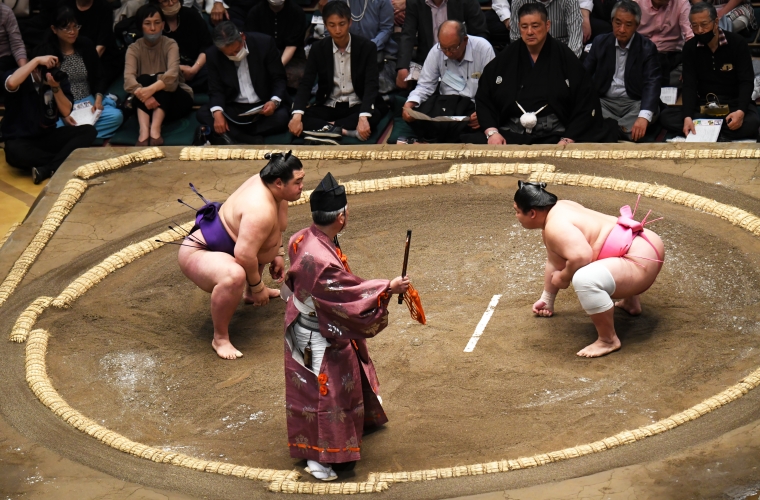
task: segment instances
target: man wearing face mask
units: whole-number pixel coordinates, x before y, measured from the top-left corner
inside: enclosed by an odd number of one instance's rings
[[[476,36],[467,36],[463,22],[450,20],[441,24],[438,34],[439,43],[431,49],[424,63],[417,86],[410,94],[403,110],[403,119],[408,122],[422,140],[431,143],[460,143],[460,134],[467,130],[480,130],[474,101],[479,79],[485,67],[495,56],[492,46],[487,40]],[[446,116],[468,116],[467,122],[435,122],[423,120],[415,120],[408,111],[415,108],[419,112],[431,117]]]
[[[265,136],[285,131],[288,123],[289,98],[286,91],[286,74],[274,38],[260,33],[241,33],[233,23],[226,21],[216,26],[212,37],[214,45],[206,51],[209,73],[209,103],[198,109],[197,118],[202,123],[209,141],[213,144],[262,144]],[[197,134],[196,143],[206,143],[201,134]],[[250,111],[260,107],[259,111]]]
[[[686,135],[696,132],[693,119],[706,117],[723,119],[719,141],[729,141],[745,139],[757,139],[760,119],[751,96],[753,90],[754,76],[750,51],[746,42],[742,37],[718,28],[717,13],[714,5],[701,2],[691,6],[690,21],[695,37],[684,45],[683,56],[683,105],[680,109],[673,107],[662,112],[661,124],[669,131]],[[709,103],[717,99],[720,104],[729,106],[727,110],[704,108]],[[710,111],[706,115],[701,111]]]
[[[248,16],[245,26],[245,30],[269,35],[274,39],[287,75],[287,87],[296,89],[303,75],[306,63],[306,58],[303,46],[307,26],[303,9],[293,0],[270,0],[260,3],[252,9]]]

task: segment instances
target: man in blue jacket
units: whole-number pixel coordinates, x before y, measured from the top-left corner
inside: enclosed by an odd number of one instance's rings
[[[629,0],[620,0],[613,8],[611,16],[612,20],[613,32],[601,35],[595,38],[588,56],[584,62],[584,67],[592,77],[599,96],[604,117],[616,119],[621,129],[621,138],[638,142],[645,134],[648,126],[656,119],[659,112],[661,87],[658,54],[655,44],[645,37],[636,33],[641,20],[641,9],[636,2]]]

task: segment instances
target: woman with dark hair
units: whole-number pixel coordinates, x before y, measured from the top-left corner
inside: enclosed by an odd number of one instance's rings
[[[193,102],[193,91],[184,81],[184,77],[180,69],[180,58],[178,45],[175,41],[162,35],[165,23],[164,15],[160,8],[153,4],[147,4],[138,9],[136,16],[137,24],[142,27],[143,37],[130,45],[127,51],[124,73],[124,87],[127,92],[134,95],[140,129],[136,146],[161,146],[164,142],[161,133],[162,123],[184,117],[191,111]]]
[[[208,75],[206,65],[206,57],[205,50],[212,45],[211,35],[206,23],[196,8],[183,6],[182,0],[152,0],[152,2],[159,6],[164,15],[165,23],[163,35],[177,42],[180,56],[180,68],[185,80],[194,92],[204,93],[208,91]]]
[[[70,7],[76,15],[77,24],[81,26],[79,36],[86,37],[95,44],[103,69],[103,79],[108,86],[119,76],[123,67],[123,57],[117,46],[116,37],[113,31],[113,11],[108,3],[104,0],[65,0],[64,5]]]
[[[618,218],[588,209],[570,200],[558,200],[556,196],[546,191],[546,183],[529,183],[520,181],[514,199],[515,215],[525,229],[541,229],[547,255],[543,293],[532,309],[537,316],[546,317],[553,316],[555,298],[560,289],[566,289],[572,283],[581,305],[590,317],[598,333],[598,340],[576,353],[582,357],[599,357],[617,350],[622,346],[614,327],[614,308],[618,307],[631,315],[639,315],[642,310],[639,296],[652,286],[662,266],[665,255],[663,242],[657,234],[645,228],[649,213],[639,222],[634,219],[638,202],[632,211],[628,205],[621,207]]]
[[[98,133],[97,137],[102,139],[112,137],[123,121],[122,113],[112,99],[104,97],[107,84],[103,79],[102,68],[94,43],[87,38],[79,36],[80,27],[74,11],[69,7],[62,7],[58,11],[47,40],[37,50],[37,55],[52,55],[57,57],[60,62],[60,70],[67,74],[74,102],[74,110],[83,107],[89,107],[91,113],[102,112],[94,125]],[[70,116],[58,120],[57,127],[68,125],[74,126],[78,125],[74,117]]]

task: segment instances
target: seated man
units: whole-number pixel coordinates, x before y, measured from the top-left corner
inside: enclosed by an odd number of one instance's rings
[[[541,229],[547,252],[543,295],[533,306],[533,312],[539,316],[548,317],[553,315],[555,297],[560,289],[567,289],[571,282],[583,308],[590,315],[599,338],[576,354],[583,357],[599,357],[619,349],[621,344],[614,327],[614,306],[619,307],[631,315],[639,315],[642,310],[639,296],[652,286],[662,266],[665,254],[663,242],[657,234],[644,228],[645,220],[638,222],[634,220],[629,206],[621,207],[619,218],[593,211],[569,200],[558,201],[556,196],[545,191],[546,183],[527,183],[519,181],[519,187],[514,197],[514,209],[518,220],[525,229]],[[623,299],[613,304],[612,299]]]
[[[287,75],[287,87],[297,89],[304,72],[306,61],[304,49],[304,40],[307,28],[304,11],[294,0],[270,0],[261,2],[251,10],[246,21],[245,30],[266,34],[274,39]]]
[[[478,81],[487,63],[494,59],[494,52],[489,42],[481,37],[467,36],[464,25],[458,21],[445,21],[439,29],[439,43],[431,49],[423,67],[418,84],[410,94],[402,112],[403,119],[408,122],[424,142],[459,143],[461,133],[469,128],[473,130],[479,130],[474,98],[477,91]],[[422,113],[431,117],[444,116],[469,116],[469,122],[436,122],[413,119],[408,110],[413,108]]]
[[[350,31],[351,35],[358,35],[368,39],[375,43],[378,53],[378,63],[386,56],[395,56],[398,51],[398,46],[392,38],[394,22],[394,12],[391,0],[352,0],[345,0],[351,10],[352,20]],[[320,0],[318,4],[321,11],[328,2],[333,0]]]
[[[313,44],[308,57],[306,70],[297,93],[291,119],[288,126],[292,134],[299,137],[303,134],[307,136],[307,144],[336,144],[343,135],[355,137],[365,142],[387,112],[387,106],[378,93],[377,49],[372,42],[363,37],[350,34],[351,12],[347,3],[334,1],[327,4],[323,11],[323,18],[330,37],[318,41]],[[313,86],[318,79],[318,85],[315,105],[307,108]]]
[[[215,144],[262,144],[264,136],[283,132],[287,129],[289,100],[286,90],[286,75],[274,39],[259,33],[241,33],[233,23],[226,21],[215,26],[213,37],[214,45],[207,50],[207,65],[209,69],[209,102],[198,110],[197,117],[210,135],[209,141]],[[259,106],[264,106],[258,114],[244,115],[250,110]],[[206,143],[200,136],[195,142]]]
[[[484,133],[470,134],[467,138],[470,142],[494,144],[567,144],[575,142],[617,142],[617,126],[614,120],[604,119],[598,97],[589,76],[576,56],[566,45],[557,41],[548,34],[551,25],[546,8],[540,3],[527,3],[518,10],[521,39],[511,44],[487,65],[480,79],[476,97],[476,106],[479,124]]]
[[[27,62],[27,54],[18,24],[15,16],[11,8],[4,4],[0,4],[0,71],[4,72],[13,69],[24,66]]]
[[[681,87],[680,78],[682,58],[682,50],[685,42],[694,36],[689,21],[689,0],[636,0],[641,8],[642,15],[638,33],[650,39],[657,47],[661,73],[661,87]]]
[[[242,297],[248,305],[265,306],[271,298],[279,296],[279,290],[269,289],[263,282],[263,272],[267,263],[273,279],[283,282],[285,269],[282,235],[288,222],[288,202],[299,200],[303,187],[304,170],[301,161],[290,153],[285,154],[277,153],[265,155],[270,161],[262,170],[244,183],[222,203],[206,201],[206,205],[197,211],[196,223],[179,249],[178,258],[181,271],[201,289],[211,294],[211,315],[214,329],[212,347],[220,358],[232,360],[242,357],[242,353],[234,347],[229,338],[229,325]]]
[[[423,64],[430,50],[438,41],[438,29],[445,20],[456,20],[464,23],[468,34],[487,38],[489,35],[484,14],[477,0],[407,0],[405,19],[400,39],[398,60],[396,85],[404,90],[409,85],[405,80],[409,74],[409,70],[411,61]]]
[[[9,70],[2,74],[2,93],[5,100],[5,113],[0,125],[5,143],[5,155],[7,163],[13,167],[31,171],[33,182],[37,184],[50,177],[75,149],[89,147],[96,138],[97,132],[93,125],[70,126],[57,128],[57,119],[69,116],[72,109],[73,98],[68,81],[60,82],[55,80],[50,69],[60,69],[57,56],[44,56],[35,58],[16,70]]]
[[[641,16],[641,9],[633,0],[620,0],[615,5],[612,12],[613,33],[599,36],[595,38],[591,49],[584,61],[584,67],[592,77],[599,96],[604,117],[615,119],[618,123],[624,139],[638,141],[645,135],[648,126],[659,113],[660,93],[660,73],[656,48],[650,40],[636,33]]]
[[[691,24],[695,34],[693,39],[685,44],[683,56],[683,107],[670,107],[663,112],[660,121],[667,130],[685,135],[696,132],[692,119],[709,117],[700,112],[700,106],[714,100],[710,94],[714,95],[721,105],[728,105],[728,114],[721,116],[711,114],[711,118],[723,118],[719,140],[757,139],[760,120],[754,103],[751,98],[754,82],[754,75],[751,56],[747,43],[741,36],[719,29],[716,10],[710,3],[699,3],[692,6],[690,16]]]
[[[582,53],[584,37],[583,28],[584,18],[582,14],[578,0],[549,0],[545,2],[541,0],[512,0],[512,12],[518,12],[524,6],[530,3],[539,2],[547,13],[549,32],[552,38],[566,45],[579,59]],[[510,33],[512,43],[521,37],[521,28],[520,23],[513,23]]]

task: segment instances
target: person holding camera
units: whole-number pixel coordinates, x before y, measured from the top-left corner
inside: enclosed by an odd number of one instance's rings
[[[41,56],[33,59],[18,69],[6,71],[2,76],[5,105],[5,114],[0,126],[5,142],[6,160],[12,167],[31,170],[35,185],[51,176],[74,149],[89,147],[98,133],[92,125],[57,128],[56,123],[60,117],[68,117],[72,110],[72,97],[66,74],[59,69],[59,58],[52,56]]]
[[[140,127],[138,139],[136,146],[160,146],[165,143],[161,133],[163,123],[184,117],[191,112],[193,103],[193,91],[185,82],[180,67],[180,54],[177,42],[163,35],[165,20],[162,10],[154,4],[147,4],[137,9],[136,19],[143,32],[143,37],[128,47],[126,57],[126,65],[124,71],[124,89],[135,97],[134,102]]]
[[[104,96],[108,84],[103,78],[102,66],[94,43],[84,37],[79,36],[80,29],[74,11],[69,7],[62,7],[57,13],[46,42],[37,49],[36,55],[54,55],[59,59],[61,68],[67,75],[75,109],[79,107],[88,107],[91,114],[100,113],[99,117],[89,117],[83,120],[80,114],[80,123],[92,123],[92,118],[97,118],[93,124],[98,132],[98,138],[111,138],[123,122],[123,117],[114,100]],[[58,120],[59,128],[65,125],[74,126],[79,124],[73,116]]]

